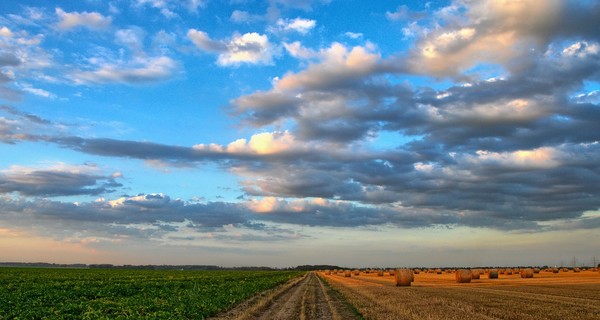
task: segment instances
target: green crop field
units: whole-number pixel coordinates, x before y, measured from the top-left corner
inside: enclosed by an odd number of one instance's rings
[[[202,319],[227,308],[259,292],[275,286],[301,274],[303,272],[280,271],[204,271],[87,269],[13,268],[0,268],[0,319],[164,319]]]

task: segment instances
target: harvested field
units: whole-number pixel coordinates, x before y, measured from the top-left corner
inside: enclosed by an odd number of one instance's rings
[[[583,271],[579,273],[551,273],[537,274],[532,278],[521,278],[520,274],[505,275],[500,274],[498,279],[489,279],[487,274],[482,274],[480,279],[474,279],[469,283],[456,283],[455,274],[445,274],[425,273],[415,274],[415,279],[411,287],[395,287],[394,277],[379,277],[366,274],[350,278],[332,275],[319,274],[347,299],[367,319],[589,319],[600,319],[600,274],[589,271]]]

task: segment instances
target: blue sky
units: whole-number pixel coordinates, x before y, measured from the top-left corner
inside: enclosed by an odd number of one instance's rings
[[[336,264],[354,266],[526,265],[540,264],[557,265],[575,258],[589,264],[598,253],[600,193],[600,87],[600,6],[594,1],[467,1],[213,0],[3,1],[0,5],[0,244],[2,260],[131,264],[146,263],[289,266],[303,264]]]

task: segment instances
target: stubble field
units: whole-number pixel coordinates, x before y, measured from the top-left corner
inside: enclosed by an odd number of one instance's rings
[[[456,283],[454,273],[417,273],[411,287],[395,287],[394,278],[387,273],[382,276],[372,273],[367,274],[363,272],[358,276],[345,277],[342,273],[318,274],[339,292],[367,319],[547,319],[600,319],[600,273],[591,271],[550,273],[543,271],[531,278],[524,279],[518,274],[508,275],[500,274],[498,279],[489,279],[487,275],[482,275],[479,280],[473,280],[469,283]]]

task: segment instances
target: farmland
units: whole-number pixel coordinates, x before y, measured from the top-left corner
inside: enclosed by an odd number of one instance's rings
[[[228,271],[77,269],[27,268],[0,268],[0,319],[126,319],[202,319],[206,318],[246,320],[259,319],[508,319],[600,319],[600,274],[596,271],[561,271],[557,273],[542,271],[529,278],[522,278],[518,272],[500,272],[498,279],[490,279],[486,273],[468,283],[457,283],[453,272],[423,272],[414,275],[414,281],[408,286],[398,287],[391,273],[340,270],[336,272]]]
[[[302,274],[301,272],[275,271],[181,271],[86,269],[14,268],[0,268],[0,319],[94,319],[135,318],[158,319],[202,319],[225,309],[258,293],[283,283]]]
[[[454,273],[425,273],[415,274],[415,279],[410,287],[395,287],[394,278],[387,273],[382,276],[372,273],[361,272],[359,276],[345,277],[343,273],[319,274],[347,299],[366,319],[556,319],[600,319],[600,276],[598,272],[586,271],[578,273],[571,272],[556,273],[542,272],[529,279],[522,279],[519,274],[507,275],[501,274],[498,279],[489,279],[487,275],[465,284],[455,282]]]

